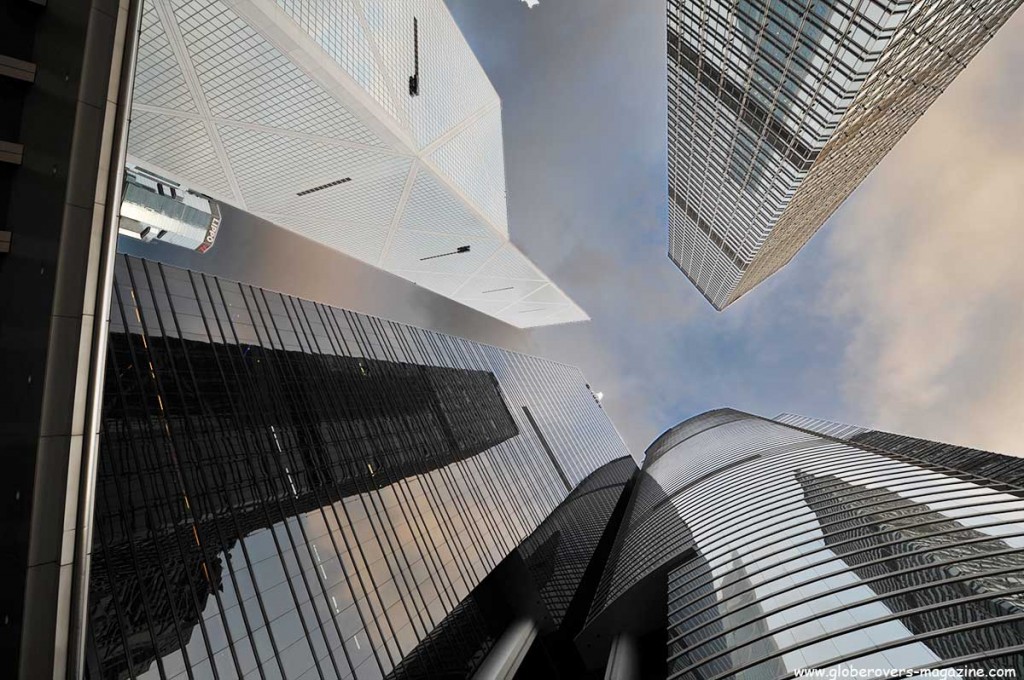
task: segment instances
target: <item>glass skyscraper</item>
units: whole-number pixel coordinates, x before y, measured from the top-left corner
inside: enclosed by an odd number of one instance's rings
[[[770,420],[730,410],[712,411],[674,426],[653,442],[639,470],[577,368],[144,260],[120,256],[116,263],[103,406],[85,640],[87,678],[391,678],[407,680],[480,677],[782,679],[805,667],[1024,669],[1024,460],[794,415]]]
[[[589,601],[584,577],[637,466],[576,368],[139,259],[124,257],[117,262],[105,389],[89,599],[86,668],[90,678],[324,678],[435,677],[446,672],[472,673],[515,619],[517,603],[495,600],[515,584],[530,608],[531,639],[563,635],[566,618],[581,626]]]
[[[726,409],[704,413],[665,432],[648,450],[579,643],[592,668],[601,666],[625,639],[637,652],[633,669],[613,677],[770,680],[786,678],[802,668],[1024,670],[1024,460],[796,416],[783,416],[774,421]]]
[[[723,309],[787,263],[963,69],[1020,4],[1020,0],[961,2],[954,0],[668,0],[668,56],[669,256],[717,310]]]
[[[116,263],[90,570],[84,670],[87,678],[390,678],[401,679],[525,677],[639,679],[654,678],[780,680],[803,668],[1024,668],[1024,460],[787,414],[771,420],[725,409],[688,419],[656,439],[639,470],[576,368],[144,260],[121,256]]]
[[[233,206],[519,328],[585,321],[589,317],[512,243],[507,206],[501,100],[442,0],[275,0],[257,3],[228,0],[145,0],[128,151],[132,162],[221,202]]]

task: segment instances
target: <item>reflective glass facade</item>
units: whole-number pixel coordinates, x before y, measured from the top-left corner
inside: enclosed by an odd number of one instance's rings
[[[221,203],[230,205],[521,329],[588,320],[589,316],[510,242],[501,101],[443,0],[144,0],[128,150],[130,161],[163,177],[172,178]]]
[[[872,447],[913,457],[918,460],[951,467],[1010,484],[1024,486],[1024,458],[1009,456],[938,442],[851,425],[846,425],[820,419],[786,413],[775,417],[776,421],[868,447]]]
[[[902,437],[903,448],[879,438],[858,444],[864,433],[853,427],[850,441],[729,410],[706,413],[666,432],[650,449],[598,593],[587,627],[609,624],[646,584],[660,591],[668,677],[701,680],[713,678],[775,679],[805,668],[903,669],[922,668],[1024,669],[1024,488],[1007,478],[988,475],[980,461],[1007,462],[998,454],[962,449],[958,457],[929,457],[925,443],[947,450],[954,447]]]
[[[523,677],[583,677],[584,671],[574,652],[572,638],[584,621],[607,549],[602,549],[601,542],[614,536],[618,517],[617,508],[624,503],[628,484],[638,470],[632,458],[622,458],[602,466],[577,486],[549,517],[472,592],[400,665],[392,675],[397,678],[419,679],[467,677],[471,668],[465,660],[482,658],[493,646],[500,634],[517,618],[530,617],[543,631],[533,653],[545,660],[539,664],[528,657],[520,672]]]
[[[588,560],[635,464],[576,368],[134,258],[117,261],[106,383],[91,576],[87,671],[91,678],[344,678],[411,677],[409,655],[472,668],[487,645],[474,645],[468,658],[432,644],[458,612],[477,611],[470,594],[518,548],[551,612],[569,606],[584,575],[565,555]]]
[[[668,0],[669,255],[715,308],[722,309],[786,264],[959,73],[1020,4],[1020,0],[972,3],[955,0]]]

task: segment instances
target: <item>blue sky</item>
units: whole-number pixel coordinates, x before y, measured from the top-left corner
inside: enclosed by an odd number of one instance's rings
[[[604,405],[636,457],[665,428],[708,409],[729,406],[768,416],[790,411],[1014,454],[1024,452],[1024,267],[1017,262],[1024,247],[1024,13],[1018,12],[789,266],[721,313],[715,312],[667,258],[665,20],[663,0],[544,0],[532,10],[518,0],[446,0],[458,23],[502,98],[510,231],[514,242],[591,315],[592,322],[523,332],[229,207],[215,248],[204,257],[166,246],[126,246],[133,252],[316,300],[571,363],[582,368],[593,387],[606,393]]]
[[[992,342],[1009,349],[1024,339],[1024,304],[995,294],[1000,282],[1021,293],[1024,281],[1009,269],[1004,280],[979,286],[968,265],[974,251],[983,267],[985,247],[1021,245],[1023,209],[1005,194],[1024,195],[1024,180],[1017,141],[1006,150],[1007,167],[994,172],[988,160],[948,142],[947,136],[966,126],[989,142],[1017,134],[1024,111],[1024,92],[1019,73],[1024,16],[1015,17],[877,170],[788,267],[721,314],[713,310],[666,257],[665,13],[663,0],[544,0],[532,10],[517,0],[448,0],[449,7],[503,100],[510,225],[513,240],[592,315],[591,324],[534,331],[530,340],[536,353],[580,365],[596,388],[606,392],[606,406],[636,455],[662,430],[701,411],[727,405],[771,416],[784,410],[891,429],[1008,452],[1024,451],[1024,396],[1006,387],[998,369],[1005,355],[986,351]],[[904,243],[908,267],[957,281],[951,290],[918,277],[904,282],[909,294],[892,296],[883,264],[897,269],[903,263],[890,246]],[[950,198],[969,204],[976,199],[992,208],[986,225],[949,225],[937,214]],[[906,244],[944,239],[967,260],[955,265]],[[895,376],[913,364],[901,351],[920,362],[934,379],[921,383],[922,371],[908,370],[905,385],[875,374],[879,361]],[[963,179],[988,174],[1006,186],[994,204],[978,196],[987,190]],[[949,173],[952,193],[935,197],[927,177]],[[973,410],[963,401],[969,391],[977,399]],[[930,325],[947,333],[928,340]],[[919,330],[905,348],[908,328]],[[988,403],[987,419],[975,412]],[[948,315],[972,317],[950,323]],[[874,267],[861,263],[875,254]]]
[[[838,367],[833,351],[842,345],[842,332],[817,313],[813,291],[827,274],[821,255],[822,240],[815,240],[794,266],[722,314],[713,310],[668,259],[666,252],[666,120],[664,3],[642,0],[625,5],[607,0],[550,0],[531,10],[518,2],[480,3],[452,0],[448,4],[503,100],[510,224],[513,240],[591,314],[591,324],[534,331],[535,352],[582,366],[594,386],[606,393],[606,406],[636,454],[663,429],[704,410],[727,405],[772,415],[784,409],[838,417],[853,416],[834,389]]]

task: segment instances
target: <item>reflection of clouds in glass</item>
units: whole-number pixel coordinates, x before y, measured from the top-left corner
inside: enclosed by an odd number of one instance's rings
[[[104,411],[103,466],[98,483],[97,547],[90,587],[91,651],[103,674],[121,678],[145,672],[175,676],[191,667],[200,676],[236,677],[258,670],[293,678],[319,670],[372,678],[389,672],[514,548],[551,513],[567,493],[556,466],[575,484],[604,463],[629,456],[577,369],[191,272],[125,258],[117,263],[118,310],[113,314]],[[548,441],[543,447],[522,412],[526,404]]]
[[[323,589],[313,588],[313,605],[336,620],[349,660],[358,667],[376,653],[385,657],[398,649],[404,656],[453,609],[471,585],[464,576],[467,565],[481,575],[487,563],[499,563],[505,554],[504,548],[493,540],[477,545],[466,524],[444,517],[437,507],[423,501],[424,488],[445,482],[437,478],[454,474],[468,483],[471,474],[448,469],[401,482],[419,487],[419,502],[415,529],[402,519],[412,508],[400,508],[394,495],[385,500],[388,489],[347,498],[348,513],[338,503],[300,515],[302,534],[310,539],[298,547],[298,552],[287,549],[280,553],[275,539],[296,528],[294,518],[251,533],[218,557],[228,565],[251,565],[255,573],[255,587],[244,566],[235,575],[242,588],[236,592],[233,579],[222,578],[222,600],[239,603],[227,612],[227,619],[240,618],[239,608],[265,610],[276,640],[290,641],[288,649],[307,635],[302,621],[292,608],[292,590],[303,578],[323,581]],[[199,627],[193,627],[184,650],[176,650],[161,659],[165,669],[186,668],[184,657],[205,656],[207,641]],[[465,487],[456,495],[466,517],[482,518],[503,514],[491,501]],[[431,569],[448,571],[456,600],[434,590],[432,599],[423,596],[432,590],[427,580]],[[219,602],[209,597],[203,612],[207,631],[218,625]],[[392,638],[382,638],[378,629],[370,636],[361,621],[387,621],[390,628],[398,633]],[[227,636],[219,636],[212,646],[215,655],[227,647]],[[424,559],[424,543],[432,545],[432,556],[442,556],[440,561]],[[160,677],[156,662],[141,677]],[[234,631],[237,644],[246,634],[244,628]],[[417,609],[409,612],[403,602],[415,602]],[[304,656],[301,645],[291,652],[298,658]],[[350,516],[361,517],[354,528],[348,520]],[[516,544],[526,536],[511,537]],[[263,626],[252,631],[258,636]]]
[[[894,614],[868,586],[850,586],[861,581],[834,552],[826,547],[822,529],[812,510],[802,500],[799,505],[764,519],[758,529],[749,528],[743,535],[715,547],[714,552],[732,551],[733,561],[721,561],[713,570],[722,601],[720,611],[746,606],[753,609],[733,616],[740,622],[746,617],[765,616],[759,632],[754,624],[735,637],[762,635],[777,649],[783,649],[845,627]],[[901,622],[896,620],[841,635],[785,653],[781,657],[785,671],[816,667],[821,663],[849,652],[874,646],[876,639],[891,640],[910,638],[914,634]],[[757,479],[775,466],[771,460],[751,463],[735,474]],[[792,474],[781,480],[772,493],[777,497],[799,494],[800,486]],[[921,643],[912,643],[904,652],[924,663],[940,659]],[[736,582],[738,572],[742,572],[752,594],[736,602],[730,589]],[[736,499],[723,499],[716,511],[727,512]],[[709,544],[713,536],[709,534],[703,538]],[[699,531],[694,533],[700,546]]]
[[[985,650],[1017,646],[1024,640],[1024,632],[1009,616],[1024,611],[1024,555],[997,535],[1009,532],[1024,534],[1016,509],[1021,501],[1017,497],[881,454],[810,436],[750,418],[719,423],[677,443],[648,469],[661,482],[693,538],[697,557],[676,567],[669,577],[670,670],[677,673],[774,675],[780,658],[787,670],[848,664],[858,668],[903,668],[934,663]]]
[[[402,506],[398,494],[391,489],[345,498],[348,513],[337,504],[302,515],[312,557],[310,575],[323,579],[327,603],[343,627],[345,644],[353,657],[366,657],[373,649],[382,656],[397,648],[404,657],[455,607],[473,585],[465,574],[486,575],[486,565],[499,563],[506,553],[505,545],[491,537],[482,543],[476,540],[462,517],[484,518],[502,516],[509,511],[495,503],[509,504],[513,500],[487,494],[485,489],[471,488],[473,472],[462,469],[462,463],[399,482],[419,498],[414,521],[409,507]],[[460,507],[458,516],[448,516],[437,506],[425,501],[426,489],[458,479],[465,484],[449,497]],[[396,631],[393,638],[382,638],[377,632],[369,636],[359,621],[387,621],[390,629]],[[448,572],[452,597],[433,588],[428,581],[431,570]],[[356,575],[352,585],[360,595],[355,599],[344,575]],[[525,536],[513,535],[508,540],[518,544]],[[345,518],[360,517],[354,526]],[[500,461],[488,461],[483,465],[497,465]]]
[[[907,465],[907,470],[917,470],[913,482],[897,484],[869,483],[864,488],[887,489],[902,497],[927,506],[932,510],[966,526],[995,537],[1001,537],[1014,547],[1024,547],[1024,501],[1017,496],[972,482],[960,481],[955,477],[937,472],[927,473],[911,465]],[[935,490],[934,486],[922,488],[921,484],[927,480],[941,485],[941,490]]]

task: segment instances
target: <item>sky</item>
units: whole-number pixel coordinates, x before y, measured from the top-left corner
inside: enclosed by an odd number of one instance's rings
[[[532,9],[519,0],[446,0],[453,15],[502,99],[510,232],[514,243],[591,315],[591,323],[521,331],[228,207],[216,247],[203,257],[164,246],[130,246],[137,253],[313,299],[577,365],[605,396],[604,406],[636,458],[661,431],[705,410],[727,406],[767,416],[787,411],[1024,456],[1024,245],[1024,13],[1017,13],[789,266],[721,313],[715,311],[667,258],[665,12],[663,0],[543,0]]]

